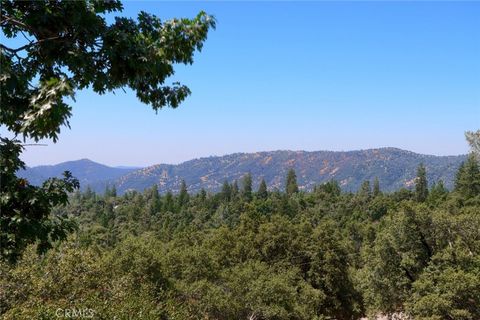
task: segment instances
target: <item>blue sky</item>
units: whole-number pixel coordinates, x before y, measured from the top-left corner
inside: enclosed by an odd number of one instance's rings
[[[98,96],[88,91],[78,93],[71,120],[71,130],[64,128],[56,145],[48,141],[48,147],[29,147],[22,157],[28,165],[49,164],[86,157],[110,165],[147,165],[159,163],[176,163],[199,157],[232,153],[283,149],[300,150],[351,150],[391,146],[426,154],[446,155],[466,153],[468,149],[463,131],[480,129],[480,2],[204,2],[125,2],[123,15],[135,16],[141,9],[164,18],[185,16],[192,17],[201,9],[217,17],[217,29],[211,32],[202,52],[197,54],[193,66],[178,66],[176,78],[191,88],[193,94],[177,110],[165,109],[155,114],[150,107],[138,102],[133,91]]]

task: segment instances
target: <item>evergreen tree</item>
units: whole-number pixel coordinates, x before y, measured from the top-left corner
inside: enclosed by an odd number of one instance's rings
[[[222,186],[221,195],[222,200],[226,202],[229,202],[231,199],[232,194],[232,190],[231,185],[227,182],[229,181],[225,180]]]
[[[294,169],[293,168],[288,171],[286,182],[286,192],[289,196],[299,191],[296,174]]]
[[[456,176],[455,183],[455,190],[467,199],[480,195],[480,171],[478,163],[473,153],[471,153],[467,159],[459,168]]]
[[[92,199],[96,197],[96,196],[95,192],[91,189],[90,185],[88,185],[85,192],[82,194],[84,195],[82,195],[84,199]]]
[[[428,195],[428,182],[426,176],[426,169],[423,163],[418,166],[417,171],[417,176],[415,182],[415,196],[417,201],[419,202],[423,202],[427,199]]]
[[[110,197],[110,194],[111,192],[109,184],[106,184],[104,193],[104,197],[106,198]]]
[[[252,178],[250,173],[249,173],[245,175],[242,180],[242,198],[246,201],[251,201],[252,199]]]
[[[381,193],[379,182],[379,181],[378,177],[375,177],[373,188],[373,196],[376,197],[380,195]]]
[[[151,214],[154,214],[160,211],[161,209],[161,202],[157,184],[154,184],[151,189],[150,193],[151,193],[151,200],[150,208]]]
[[[201,201],[204,202],[206,200],[207,194],[206,190],[203,187],[200,191],[200,193],[199,193]]]
[[[443,181],[439,180],[438,182],[433,184],[431,188],[428,196],[427,201],[432,204],[436,204],[440,201],[446,200],[445,199],[448,193],[448,191],[444,185]]]
[[[117,198],[117,192],[116,187],[113,183],[110,193],[110,196],[115,198],[116,196]]]
[[[107,198],[116,197],[117,195],[117,193],[115,185],[112,185],[110,188],[110,184],[107,184],[105,188],[104,197]]]
[[[258,189],[257,194],[258,198],[262,199],[266,199],[268,196],[267,186],[265,181],[266,180],[262,179]]]
[[[372,193],[371,186],[370,187],[370,182],[369,180],[365,180],[362,184],[359,191],[359,195],[364,198],[368,199],[371,197]]]
[[[179,207],[183,207],[184,206],[188,203],[189,199],[189,195],[187,190],[187,186],[185,180],[182,180],[181,183],[180,192],[178,198]]]
[[[341,192],[341,188],[337,180],[331,180],[318,186],[316,186],[316,193],[324,193],[334,197],[339,196],[340,196]]]
[[[231,199],[236,199],[234,198],[238,197],[239,191],[238,183],[236,179],[232,185],[231,190]]]
[[[175,210],[175,205],[172,192],[169,190],[166,194],[163,201],[163,210],[167,212],[174,212]]]

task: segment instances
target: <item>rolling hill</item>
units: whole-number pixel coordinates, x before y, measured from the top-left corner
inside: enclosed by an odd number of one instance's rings
[[[157,183],[161,192],[178,191],[182,178],[186,181],[190,192],[198,192],[202,187],[209,191],[218,191],[225,180],[231,181],[240,180],[245,173],[251,172],[255,189],[263,177],[266,181],[269,189],[283,189],[286,173],[291,168],[295,168],[300,188],[308,191],[315,185],[333,179],[338,181],[344,190],[356,191],[364,180],[372,180],[378,176],[382,190],[391,191],[403,187],[413,187],[417,166],[421,163],[425,164],[429,181],[434,182],[442,179],[448,188],[452,188],[456,171],[461,162],[465,160],[465,156],[436,156],[419,154],[395,148],[375,149],[343,152],[321,151],[310,152],[302,151],[279,151],[248,153],[239,153],[222,156],[215,156],[191,160],[177,165],[161,164],[139,169],[131,168],[108,167],[86,159],[62,163],[57,165],[29,168],[20,174],[36,185],[49,176],[57,176],[65,170],[70,170],[80,181],[83,187],[89,185],[95,190],[100,192],[104,190],[106,183],[114,183],[119,193],[131,190],[141,191]]]
[[[33,167],[28,167],[24,170],[19,170],[18,175],[27,179],[31,184],[38,185],[50,177],[60,177],[64,171],[70,171],[80,182],[82,189],[88,186],[90,186],[97,191],[103,191],[107,183],[110,183],[127,174],[138,169],[138,168],[111,167],[86,159],[82,159],[80,160],[64,162],[56,165],[45,165]]]

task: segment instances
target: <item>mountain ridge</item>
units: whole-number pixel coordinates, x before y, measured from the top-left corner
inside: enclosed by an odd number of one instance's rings
[[[90,186],[97,190],[104,189],[106,184],[119,177],[135,169],[118,168],[112,167],[84,158],[81,159],[63,162],[53,165],[43,165],[31,167],[26,167],[25,170],[19,170],[18,174],[19,176],[27,179],[31,184],[38,185],[50,177],[60,177],[64,171],[69,171],[79,180],[82,187]]]
[[[402,187],[412,188],[417,166],[423,162],[427,169],[427,175],[431,183],[442,179],[448,188],[452,188],[455,173],[461,162],[465,160],[466,155],[457,155],[445,156],[427,155],[392,147],[379,148],[345,151],[324,151],[285,150],[263,151],[251,153],[240,152],[219,156],[202,157],[185,161],[178,164],[157,164],[141,168],[110,167],[87,159],[74,160],[53,165],[28,168],[20,174],[34,184],[38,184],[49,176],[58,176],[61,172],[68,170],[79,179],[83,188],[89,186],[98,192],[103,192],[107,184],[116,186],[119,193],[134,190],[141,191],[157,184],[161,193],[169,191],[178,192],[182,180],[186,181],[190,192],[199,192],[202,188],[212,192],[218,191],[225,180],[232,182],[240,179],[248,172],[252,174],[254,189],[264,177],[270,190],[283,188],[285,174],[291,167],[296,170],[300,189],[310,190],[316,185],[333,179],[338,181],[344,190],[355,191],[364,180],[372,180],[377,176],[384,191],[392,191]]]

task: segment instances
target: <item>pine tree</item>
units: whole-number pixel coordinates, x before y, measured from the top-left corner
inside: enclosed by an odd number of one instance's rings
[[[150,207],[151,209],[151,213],[154,214],[160,211],[161,209],[161,202],[157,184],[154,184],[151,189],[151,203]]]
[[[115,184],[114,186],[113,184],[110,192],[110,196],[113,197],[117,197],[117,192]]]
[[[232,200],[236,198],[237,196],[238,198],[239,190],[238,184],[237,180],[235,180],[231,187],[231,198]]]
[[[179,207],[183,207],[184,206],[188,203],[189,199],[189,195],[187,190],[187,186],[185,180],[182,180],[181,185],[180,191],[178,199]]]
[[[90,185],[88,185],[85,192],[83,194],[83,198],[86,199],[92,199],[96,197],[96,193],[91,189]]]
[[[166,194],[163,203],[163,207],[164,211],[169,212],[174,212],[175,210],[175,205],[172,192],[169,190]]]
[[[471,153],[467,159],[466,162],[462,163],[458,170],[455,181],[455,190],[467,199],[480,195],[480,171],[478,163],[473,153]]]
[[[110,197],[111,190],[110,189],[109,184],[106,184],[104,193],[104,197],[106,198]]]
[[[109,184],[107,184],[105,188],[104,196],[105,198],[116,197],[117,195],[117,193],[115,185],[111,185],[113,186],[111,188]]]
[[[428,182],[426,176],[426,169],[423,163],[418,166],[417,170],[417,174],[415,186],[415,196],[417,201],[419,202],[423,202],[427,199],[428,195]]]
[[[294,169],[293,168],[288,171],[286,182],[286,192],[289,196],[299,191],[298,187],[296,174]]]
[[[266,199],[268,196],[267,186],[265,181],[266,180],[262,179],[258,189],[257,194],[258,198],[262,199]]]
[[[439,180],[438,182],[433,184],[430,190],[427,201],[430,203],[434,204],[445,199],[448,193],[448,191],[445,187],[443,181],[444,180]]]
[[[381,193],[379,182],[379,181],[378,177],[375,177],[373,188],[373,196],[376,197],[380,195]]]
[[[225,180],[222,187],[221,193],[221,197],[223,201],[228,202],[231,200],[232,193],[232,189],[230,185],[227,180]]]
[[[243,177],[242,184],[242,198],[246,201],[251,201],[252,199],[252,178],[250,172]]]
[[[200,196],[200,200],[203,202],[205,202],[207,197],[207,193],[205,189],[203,187],[200,191],[199,196]]]
[[[372,194],[371,185],[370,187],[370,182],[369,180],[365,180],[362,184],[359,191],[359,195],[362,197],[366,198],[370,198]]]

